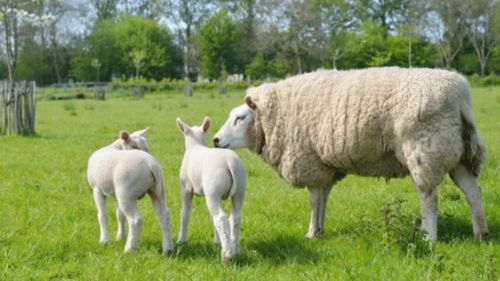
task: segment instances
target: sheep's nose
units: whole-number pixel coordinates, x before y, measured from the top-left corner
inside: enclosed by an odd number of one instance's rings
[[[216,148],[219,142],[219,137],[218,139],[217,137],[213,139],[214,146],[216,146]]]

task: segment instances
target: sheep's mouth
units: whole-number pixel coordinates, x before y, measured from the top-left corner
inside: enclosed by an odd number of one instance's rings
[[[228,148],[230,144],[229,143],[224,146],[219,145],[216,147],[220,148],[224,148],[222,149]]]

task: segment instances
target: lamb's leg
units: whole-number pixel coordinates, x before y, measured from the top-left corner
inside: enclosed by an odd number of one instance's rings
[[[185,189],[187,188],[181,187],[181,192],[182,208],[181,212],[180,225],[179,234],[177,242],[179,243],[183,243],[187,241],[187,230],[190,217],[191,207],[192,209],[192,203],[193,193],[190,192]]]
[[[129,252],[137,249],[138,239],[140,233],[143,225],[143,218],[139,211],[137,207],[137,203],[136,199],[122,198],[117,194],[118,203],[120,208],[126,217],[128,222],[129,228],[126,245],[124,251]]]
[[[476,239],[481,240],[487,238],[488,234],[488,230],[486,222],[482,205],[481,192],[480,186],[477,182],[475,177],[467,171],[467,169],[461,164],[449,173],[451,177],[457,186],[462,190],[466,197],[469,206],[471,210],[472,219],[473,227],[473,232]]]
[[[97,208],[98,214],[98,220],[100,228],[100,243],[104,245],[108,243],[109,241],[108,231],[107,224],[107,218],[106,201],[106,197],[98,188],[94,187],[93,190],[93,195],[95,203]]]
[[[221,197],[208,195],[205,197],[207,206],[212,217],[215,227],[220,239],[222,251],[222,258],[226,260],[231,259],[234,255],[233,248],[232,250],[231,243],[230,232],[229,221],[221,206]]]
[[[233,247],[234,253],[235,255],[239,254],[239,241],[241,222],[241,210],[243,205],[244,197],[244,192],[237,192],[232,198],[231,211],[231,215],[229,219],[230,223],[231,240]]]
[[[125,238],[125,228],[126,218],[122,211],[121,211],[119,207],[117,207],[116,210],[116,214],[118,225],[116,237],[116,240],[121,240]]]
[[[306,235],[307,238],[311,239],[318,235],[319,235],[321,230],[319,225],[319,221],[321,210],[322,194],[323,190],[320,188],[314,188],[308,187],[309,195],[309,199],[311,206],[312,211],[311,212],[311,216],[310,220],[309,229]]]
[[[163,194],[157,194],[154,192],[149,193],[154,208],[161,228],[162,234],[162,250],[163,254],[166,254],[172,252],[174,248],[171,235],[171,231],[169,213],[168,209],[165,205],[164,198]]]

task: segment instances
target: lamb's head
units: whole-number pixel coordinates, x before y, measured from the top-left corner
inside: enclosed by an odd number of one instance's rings
[[[149,129],[149,127],[142,130],[137,131],[130,134],[125,130],[121,130],[119,134],[119,149],[124,150],[137,149],[142,150],[147,152],[148,150],[147,141],[145,137],[146,134]]]
[[[179,129],[183,135],[185,140],[186,149],[190,148],[196,145],[200,145],[207,146],[207,132],[210,127],[211,123],[211,119],[209,117],[205,117],[203,122],[201,126],[193,126],[191,127],[185,123],[178,117],[176,120],[177,125]]]

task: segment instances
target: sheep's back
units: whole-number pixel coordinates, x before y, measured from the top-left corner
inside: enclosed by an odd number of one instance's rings
[[[446,71],[427,69],[374,68],[372,69],[347,71],[319,71],[290,78],[276,84],[277,113],[279,126],[287,136],[282,145],[300,153],[283,153],[291,156],[316,154],[325,165],[350,173],[373,176],[396,177],[407,175],[407,170],[401,162],[401,142],[416,135],[437,129],[444,124],[453,126],[459,110],[457,99],[467,98],[467,86],[462,77],[454,73]],[[284,162],[300,161],[300,159],[289,159]]]

